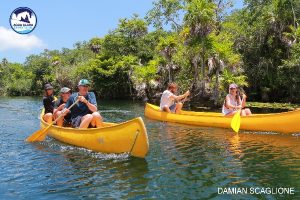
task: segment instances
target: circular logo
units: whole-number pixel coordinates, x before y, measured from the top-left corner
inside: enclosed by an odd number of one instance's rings
[[[34,11],[29,8],[25,7],[19,7],[12,12],[10,18],[10,24],[13,30],[16,32],[20,34],[27,34],[33,31],[36,26],[37,22],[37,18],[35,13],[34,12]]]

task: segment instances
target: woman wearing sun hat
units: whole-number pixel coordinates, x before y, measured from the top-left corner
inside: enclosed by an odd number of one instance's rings
[[[244,93],[242,96],[242,101],[238,93],[238,86],[234,83],[233,83],[229,85],[229,93],[226,97],[222,108],[222,113],[226,116],[232,116],[239,110],[241,110],[241,116],[245,116],[250,115],[252,114],[250,110],[251,109],[245,108],[246,104],[246,99],[247,97]]]
[[[44,113],[43,119],[48,123],[52,123],[53,118],[53,114],[55,98],[53,95],[53,88],[51,84],[47,83],[46,85],[45,83],[44,90],[45,92],[43,98],[43,104],[45,112]]]

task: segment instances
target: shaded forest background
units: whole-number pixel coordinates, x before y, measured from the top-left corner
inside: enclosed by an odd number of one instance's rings
[[[192,101],[209,101],[215,105],[219,105],[227,92],[228,85],[233,82],[244,88],[250,100],[254,101],[275,102],[287,102],[300,103],[300,0],[245,0],[243,8],[226,13],[232,5],[232,1],[220,0],[160,0],[153,2],[153,7],[144,19],[135,14],[130,18],[120,19],[117,27],[102,38],[92,38],[87,41],[75,43],[72,49],[51,50],[45,49],[40,55],[29,55],[24,63],[11,63],[7,59],[3,59],[0,64],[0,95],[20,96],[27,95],[41,95],[44,83],[52,83],[57,91],[64,85],[75,89],[79,79],[84,78],[88,79],[93,83],[92,88],[99,97],[109,99],[147,99],[152,100],[158,97],[169,82],[175,81],[180,87],[181,92],[190,89],[192,94]]]

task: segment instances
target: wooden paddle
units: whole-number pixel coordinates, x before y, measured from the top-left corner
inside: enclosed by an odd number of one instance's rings
[[[64,113],[62,111],[62,114],[58,116],[58,118],[50,124],[50,125],[45,128],[39,130],[35,132],[25,140],[28,142],[32,142],[43,141],[45,138],[47,134],[48,129],[62,117]],[[78,99],[67,109],[71,109],[74,105],[78,103],[79,100]]]
[[[232,119],[231,122],[231,127],[237,134],[240,128],[241,119],[240,112],[241,114],[241,109],[239,109],[235,114]]]

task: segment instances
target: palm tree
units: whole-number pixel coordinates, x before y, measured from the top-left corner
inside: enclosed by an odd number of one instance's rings
[[[3,67],[4,66],[7,66],[8,64],[8,60],[5,58],[3,58],[1,63]]]
[[[212,98],[214,102],[215,106],[216,105],[218,104],[219,96],[219,91],[220,79],[220,75],[224,68],[224,64],[222,60],[220,59],[218,54],[214,54],[213,57],[212,57],[208,59],[209,73],[208,71],[209,76],[215,75],[215,81]]]
[[[101,47],[103,42],[104,41],[100,38],[94,37],[96,38],[92,38],[89,43],[90,50],[94,53],[95,53],[95,55],[100,53]]]
[[[157,46],[157,49],[162,55],[166,60],[166,68],[168,71],[168,81],[169,83],[174,81],[174,74],[173,72],[176,67],[172,59],[173,55],[176,53],[177,49],[176,37],[173,35],[172,35],[165,37],[166,38],[161,37],[159,42]]]
[[[196,65],[197,61],[201,61],[202,80],[201,89],[203,95],[205,92],[205,69],[206,61],[205,63],[206,58],[207,50],[211,48],[210,39],[209,41],[208,35],[212,32],[216,25],[216,11],[215,13],[216,5],[212,1],[204,0],[192,0],[187,4],[186,8],[186,14],[184,17],[185,26],[189,28],[189,33],[186,39],[187,44],[190,46],[200,45],[200,52],[195,54],[196,58],[193,59],[194,66],[195,68],[195,72],[198,73],[198,66]],[[194,75],[199,77],[199,74]],[[195,78],[195,83],[197,80]]]

